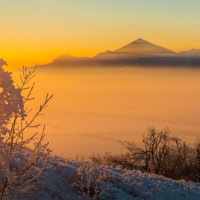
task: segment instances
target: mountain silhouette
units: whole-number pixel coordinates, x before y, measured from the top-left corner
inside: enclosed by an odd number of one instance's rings
[[[190,49],[192,50],[184,51],[181,52],[177,55],[188,57],[200,57],[200,49]]]
[[[158,46],[147,41],[143,39],[140,38],[136,40],[115,51],[115,52],[124,53],[128,53],[136,55],[172,55],[176,53],[172,51],[163,47],[159,46]]]
[[[120,59],[125,58],[130,59],[128,58],[139,56],[139,57],[143,56],[172,56],[177,54],[173,51],[168,49],[151,43],[143,39],[140,38],[136,40],[114,51],[107,51],[99,54],[94,58],[101,59]]]
[[[74,57],[67,54],[59,57],[55,59],[50,63],[45,66],[92,66],[96,65],[101,66],[120,66],[124,65],[128,66],[133,65],[156,66],[165,66],[163,65],[172,66],[200,66],[200,50],[196,49],[191,50],[178,53],[164,47],[156,45],[141,38],[140,38],[116,50],[112,51],[107,51],[100,53],[95,56],[91,58],[87,57]]]

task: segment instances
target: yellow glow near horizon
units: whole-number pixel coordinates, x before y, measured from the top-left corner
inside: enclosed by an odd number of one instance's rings
[[[66,53],[75,56],[93,56],[100,52],[107,50],[114,50],[140,37],[158,45],[160,45],[175,51],[180,51],[192,48],[200,48],[200,42],[199,37],[200,33],[200,29],[198,20],[200,16],[199,9],[200,1],[194,0],[182,0],[184,1],[175,0],[169,3],[163,0],[157,0],[151,1],[147,0],[141,1],[129,0],[125,1],[117,0],[100,0],[87,0],[83,1],[79,0],[74,1],[66,0],[28,0],[9,1],[1,0],[0,16],[1,20],[0,39],[1,48],[0,49],[0,57],[7,61],[10,67],[19,67],[23,65],[27,65],[44,64],[50,62],[55,58]]]
[[[72,46],[68,46],[66,49],[61,46],[60,48],[51,48],[47,46],[46,48],[42,49],[38,45],[34,50],[34,46],[28,51],[27,52],[25,48],[20,50],[14,49],[11,51],[6,49],[6,48],[0,52],[1,58],[3,58],[8,64],[10,66],[13,68],[17,68],[23,66],[23,65],[28,66],[46,64],[50,62],[55,58],[59,56],[64,54],[68,54],[73,56],[82,57],[86,56],[90,57],[94,56],[99,53],[108,50],[114,50],[121,47],[129,42],[127,41],[123,42],[119,41],[118,43],[116,42],[115,44],[111,44],[110,47],[106,43],[104,46],[101,44],[98,45],[96,42],[96,47],[91,48],[93,47],[87,49],[87,45],[83,46],[82,48],[77,46],[77,45]],[[185,47],[186,45],[190,46],[192,42],[188,42],[188,44],[182,45],[182,43],[178,44],[175,44],[178,46],[174,46],[173,47],[174,43],[169,41],[164,43],[166,43],[166,45],[162,45],[161,43],[156,43],[151,40],[147,40],[154,43],[158,45],[160,45],[175,51],[177,52],[186,50],[191,49]],[[134,40],[135,39],[131,40],[130,41],[130,42]]]

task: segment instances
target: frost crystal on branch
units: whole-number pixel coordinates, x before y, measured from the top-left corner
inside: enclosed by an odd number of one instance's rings
[[[3,60],[0,60],[0,134],[2,135],[4,135],[10,132],[9,131],[7,127],[8,124],[12,115],[17,115],[23,118],[25,117],[24,111],[23,98],[21,94],[21,90],[20,89],[15,87],[13,81],[11,77],[11,73],[4,71],[2,67],[6,64]]]

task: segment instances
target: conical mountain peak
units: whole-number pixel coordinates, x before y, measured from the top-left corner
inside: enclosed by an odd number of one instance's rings
[[[141,38],[139,38],[134,41],[131,43],[149,43],[149,42]]]
[[[139,55],[143,56],[148,55],[156,56],[161,55],[170,55],[176,53],[172,51],[163,47],[156,45],[141,38],[138,38],[138,39],[130,43],[115,51],[115,52],[120,53],[126,53],[130,54]]]
[[[141,38],[139,38],[131,42],[124,46],[125,47],[135,45],[154,45],[152,43],[148,42],[148,41]],[[122,46],[122,48],[123,48],[123,47]]]

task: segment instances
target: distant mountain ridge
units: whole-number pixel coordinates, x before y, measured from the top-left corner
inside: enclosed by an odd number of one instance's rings
[[[196,57],[200,57],[200,49],[192,49],[187,51],[183,51],[177,54],[181,55],[179,56],[184,56],[191,57],[189,56]]]
[[[187,65],[194,66],[200,66],[200,49],[191,49],[191,50],[178,53],[164,47],[156,45],[141,38],[140,38],[116,50],[112,51],[108,51],[100,53],[95,56],[91,58],[87,57],[74,57],[67,54],[59,57],[55,59],[50,63],[45,66],[70,66],[101,65],[112,65],[116,66],[120,65],[158,65],[189,66]]]

